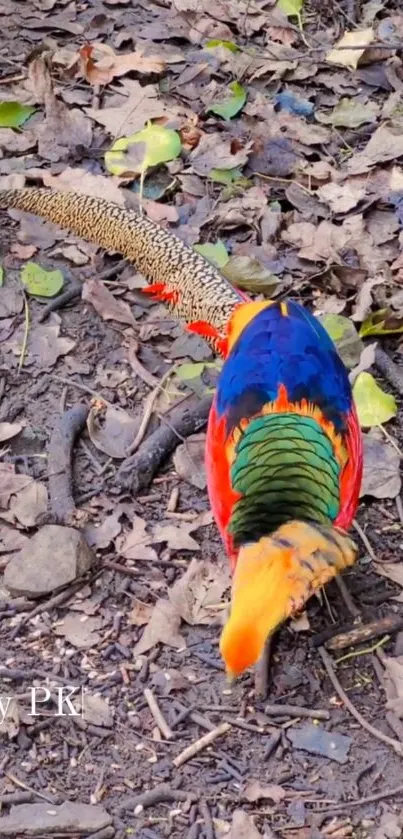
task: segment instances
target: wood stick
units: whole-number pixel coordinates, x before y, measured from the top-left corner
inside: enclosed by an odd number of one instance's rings
[[[354,628],[347,632],[336,635],[326,642],[326,648],[334,650],[341,650],[351,646],[355,646],[386,634],[391,634],[401,629],[403,625],[403,617],[398,615],[389,615],[370,623]]]
[[[145,688],[143,693],[155,721],[165,739],[172,739],[174,736],[173,732],[166,721],[158,704],[157,701],[152,692],[149,688]]]
[[[265,714],[269,716],[277,716],[300,717],[317,719],[322,720],[330,720],[330,712],[324,709],[312,709],[301,706],[282,704],[269,704],[265,706]]]
[[[177,768],[189,760],[194,757],[211,744],[219,737],[231,730],[231,724],[224,722],[211,731],[204,735],[182,751],[173,761],[174,766]]]

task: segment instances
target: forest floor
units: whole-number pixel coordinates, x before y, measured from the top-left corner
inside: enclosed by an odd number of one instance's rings
[[[82,191],[136,208],[139,178],[120,181],[105,168],[104,153],[116,138],[140,131],[150,118],[180,132],[181,154],[147,174],[143,199],[145,212],[190,244],[222,242],[205,255],[220,262],[229,277],[252,293],[292,296],[322,315],[343,318],[329,322],[349,368],[371,369],[383,390],[397,398],[386,429],[367,432],[365,491],[358,510],[360,560],[344,577],[359,614],[354,620],[335,582],[293,623],[282,627],[274,642],[267,700],[255,698],[252,673],[229,686],[217,648],[229,580],[222,546],[209,510],[203,465],[204,429],[181,444],[151,476],[138,467],[146,439],[165,424],[175,403],[194,405],[210,391],[219,367],[208,347],[142,294],[143,279],[121,259],[31,216],[13,211],[1,214],[0,363],[0,572],[16,560],[58,507],[50,477],[80,405],[83,431],[72,444],[76,522],[94,553],[87,573],[55,594],[66,551],[56,548],[50,568],[39,549],[33,570],[11,591],[0,581],[0,835],[156,839],[343,839],[348,836],[390,839],[403,834],[403,620],[402,509],[399,471],[402,431],[399,331],[403,331],[402,262],[403,150],[403,14],[398,2],[291,2],[279,8],[270,0],[155,0],[24,0],[0,0],[0,133],[0,187],[42,185]],[[65,290],[83,285],[83,292],[43,319],[45,296],[32,293],[23,265],[30,263],[61,272]],[[142,424],[134,489],[119,469]],[[384,395],[368,394],[369,427],[384,423]],[[367,346],[372,334],[395,363],[390,374]],[[351,633],[375,621],[372,638],[358,645]],[[328,56],[348,30],[352,49]],[[72,687],[71,704],[57,705],[61,687]],[[32,716],[32,688],[36,689],[38,716]],[[341,631],[349,633],[345,646],[336,644]],[[193,757],[176,760],[193,743]],[[229,121],[213,111],[220,102]],[[1,102],[17,102],[6,115]],[[60,281],[40,273],[39,283]],[[373,329],[373,313],[386,310]],[[197,742],[211,731],[210,745]]]

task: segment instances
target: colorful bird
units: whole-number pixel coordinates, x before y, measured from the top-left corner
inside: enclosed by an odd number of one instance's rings
[[[228,355],[220,375],[208,425],[206,455],[210,502],[231,562],[233,573],[232,599],[230,616],[222,634],[220,648],[229,675],[237,676],[260,659],[266,642],[281,622],[298,612],[314,592],[355,560],[357,548],[344,531],[350,527],[357,507],[362,474],[362,440],[347,372],[330,338],[318,320],[297,303],[289,302],[245,303],[235,310],[228,327]]]

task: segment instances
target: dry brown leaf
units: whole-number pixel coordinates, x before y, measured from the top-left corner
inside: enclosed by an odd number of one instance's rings
[[[356,69],[359,61],[363,55],[367,47],[372,41],[374,37],[374,32],[371,27],[366,29],[357,29],[351,32],[346,32],[331,51],[325,56],[328,63],[340,65]],[[363,45],[363,49],[358,49],[359,45]]]
[[[90,411],[87,420],[87,426],[90,438],[95,447],[112,458],[123,459],[126,457],[128,448],[132,442],[138,430],[138,421],[134,419],[123,409],[109,406],[104,411],[95,406]]]
[[[68,107],[51,92],[46,96],[45,105],[45,118],[36,128],[39,155],[46,160],[54,162],[65,159],[69,156],[70,152],[79,146],[90,149],[92,141],[92,125],[90,120],[77,108]]]
[[[16,285],[7,283],[7,285],[0,286],[0,319],[11,317],[21,312],[24,304],[23,294],[21,288]]]
[[[84,528],[85,537],[87,542],[91,547],[95,547],[99,549],[107,548],[113,539],[121,533],[122,526],[119,520],[122,511],[118,510],[106,516],[106,517],[100,526],[88,525]]]
[[[354,155],[348,160],[346,165],[349,173],[354,174],[358,174],[366,172],[376,164],[398,159],[403,156],[403,133],[399,130],[396,134],[385,124],[381,124],[373,134],[364,150]]]
[[[399,585],[403,588],[403,563],[399,562],[395,563],[391,562],[373,563],[371,567],[381,576]],[[398,597],[399,602],[402,602],[403,591]]]
[[[0,552],[2,559],[7,558],[14,553],[22,549],[28,543],[28,537],[26,536],[14,526],[3,521],[1,525],[0,532]],[[0,473],[0,485],[2,476]],[[1,489],[0,491],[0,499],[1,497]]]
[[[206,433],[200,433],[189,436],[186,441],[177,448],[173,457],[173,461],[175,469],[179,477],[202,490],[206,488],[207,481],[205,467],[205,455]]]
[[[0,463],[0,509],[7,510],[11,496],[19,492],[33,482],[33,480],[30,476],[22,474],[15,474],[15,465],[10,463]]]
[[[139,47],[134,52],[117,55],[111,47],[102,43],[95,42],[81,47],[79,51],[81,73],[91,85],[108,85],[113,79],[133,71],[143,74],[158,74],[163,72],[167,66],[165,60],[155,55],[145,55],[145,48]]]
[[[394,712],[399,718],[403,718],[403,656],[394,657],[388,656],[384,656],[382,660],[384,668],[384,686],[387,699],[386,708]]]
[[[89,116],[108,130],[112,137],[116,137],[131,134],[142,129],[147,121],[159,117],[181,115],[187,116],[185,111],[178,106],[166,104],[159,96],[157,87],[153,85],[142,86],[136,81],[124,79],[119,96],[114,96],[114,106],[108,107],[108,100],[103,108],[88,108],[87,112]]]
[[[335,183],[330,183],[320,186],[316,193],[320,200],[326,203],[334,213],[346,213],[357,206],[357,204],[366,196],[366,186],[360,183],[356,183],[351,180],[339,184]]]
[[[181,620],[175,609],[169,601],[161,599],[154,606],[150,620],[140,640],[135,646],[133,650],[133,655],[137,656],[145,653],[158,643],[162,643],[174,648],[179,649],[186,647],[185,639],[180,635],[179,630]]]
[[[54,630],[57,635],[65,637],[67,642],[80,649],[88,649],[92,647],[96,647],[101,640],[101,636],[97,630],[102,626],[102,619],[98,617],[94,617],[80,616],[79,614],[70,612],[66,616],[55,628]]]
[[[113,712],[105,699],[98,695],[85,693],[83,696],[82,713],[82,718],[86,723],[97,726],[108,727],[112,727],[113,723]]]
[[[55,365],[59,357],[65,355],[75,347],[76,343],[68,338],[59,337],[61,323],[61,319],[56,313],[52,313],[48,320],[46,325],[42,324],[36,324],[31,326],[28,335],[27,353],[24,364],[28,366],[35,363],[44,371],[49,370]],[[4,342],[3,347],[7,350],[11,350],[15,357],[19,359],[24,338],[24,324],[12,335],[12,337]],[[15,366],[18,364],[16,359]]]
[[[178,613],[188,624],[195,625],[199,624],[210,625],[220,624],[222,611],[220,606],[224,592],[230,587],[230,575],[227,561],[220,564],[206,560],[200,560],[193,559],[182,577],[176,581],[168,593],[169,598]]]
[[[351,317],[352,320],[358,322],[362,322],[370,311],[373,302],[372,295],[372,289],[376,286],[385,282],[385,276],[379,276],[381,277],[367,278],[361,287],[357,295],[356,300]]]
[[[154,528],[152,541],[157,544],[162,542],[166,542],[169,549],[174,550],[181,550],[200,551],[200,547],[196,541],[190,536],[189,529],[189,523],[185,522],[181,522],[180,524],[176,525],[172,523],[160,524]]]
[[[116,298],[108,289],[103,282],[95,279],[90,279],[85,281],[82,292],[82,299],[91,304],[99,315],[105,320],[112,320],[135,327],[136,323],[128,304],[122,300]]]
[[[395,447],[386,440],[381,431],[375,428],[368,433],[363,435],[364,451],[364,466],[360,497],[367,495],[380,499],[387,498],[395,498],[399,493],[401,488],[400,463],[401,458]]]
[[[242,810],[238,809],[234,811],[230,830],[226,834],[226,839],[263,839],[262,835],[256,827],[252,816]]]
[[[149,546],[153,539],[146,530],[146,523],[140,516],[134,515],[132,522],[132,530],[125,536],[117,539],[116,548],[120,555],[127,559],[133,560],[137,559],[154,561],[158,559],[157,553],[153,548]]]
[[[18,435],[22,429],[22,425],[18,423],[0,422],[0,443],[4,442]]]
[[[132,604],[132,608],[128,616],[128,620],[131,625],[142,626],[149,623],[154,607],[135,598]]]
[[[273,784],[266,784],[257,779],[253,779],[247,784],[243,794],[243,798],[253,803],[263,799],[270,800],[275,804],[279,803],[286,797],[286,790],[281,786]]]
[[[120,206],[124,206],[124,194],[114,179],[99,174],[95,175],[80,168],[67,166],[59,175],[52,175],[50,171],[43,172],[43,182],[45,186],[61,191],[72,191],[114,202]]]
[[[219,139],[216,134],[205,134],[201,138],[197,147],[190,155],[190,162],[194,173],[203,176],[208,176],[212,169],[216,168],[221,169],[231,169],[245,164],[252,149],[252,142],[248,143],[241,149],[233,153],[231,147],[231,139]]]
[[[15,518],[25,527],[32,527],[36,525],[47,511],[48,501],[48,493],[45,484],[35,481],[33,481],[16,494],[11,500],[10,507],[10,514]]]

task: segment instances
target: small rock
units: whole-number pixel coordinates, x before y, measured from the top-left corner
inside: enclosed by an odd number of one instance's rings
[[[33,598],[48,594],[70,583],[90,569],[95,558],[94,554],[87,544],[80,532],[72,528],[56,525],[46,525],[37,532],[17,556],[11,559],[5,570],[4,581],[11,594],[16,595],[21,595]]]
[[[9,815],[0,819],[0,836],[21,836],[28,837],[46,834],[65,834],[68,839],[71,835],[93,833],[110,825],[113,819],[102,806],[69,801],[59,806],[46,803],[17,805],[12,807]]]

